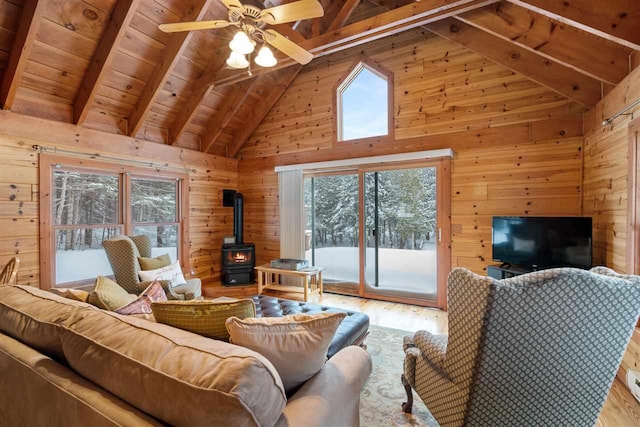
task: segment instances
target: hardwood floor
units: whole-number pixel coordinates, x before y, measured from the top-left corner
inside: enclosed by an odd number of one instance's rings
[[[369,315],[371,324],[410,331],[425,330],[437,334],[446,334],[448,326],[447,314],[437,309],[375,300],[369,300],[355,297],[326,293],[322,295],[310,295],[309,301],[316,303],[353,310],[361,311]],[[597,423],[596,427],[635,427],[640,426],[640,404],[636,401],[627,388],[620,380],[616,378]],[[276,293],[280,297],[292,299],[301,299],[299,294],[288,294]]]

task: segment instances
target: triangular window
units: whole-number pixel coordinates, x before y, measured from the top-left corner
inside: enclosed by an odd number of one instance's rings
[[[389,76],[363,62],[359,62],[337,88],[337,141],[344,141],[390,135],[389,109],[390,99]]]

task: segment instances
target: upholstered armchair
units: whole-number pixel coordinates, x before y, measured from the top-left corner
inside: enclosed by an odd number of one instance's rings
[[[591,426],[595,424],[607,396],[640,313],[640,279],[636,276],[621,276],[606,268],[599,267],[589,271],[567,268],[546,270],[502,280],[477,275],[465,269],[457,268],[451,272],[448,283],[449,337],[419,331],[404,340],[405,359],[402,379],[409,400],[402,406],[406,413],[412,411],[411,387],[415,390],[441,426],[481,425],[486,426]]]
[[[145,235],[131,236],[125,236],[119,235],[102,243],[115,276],[115,281],[130,293],[138,295],[152,282],[147,282],[141,281],[138,274],[141,269],[139,264],[138,257],[151,257],[151,241],[149,237]],[[160,282],[166,294],[168,299],[181,300],[187,300],[201,297],[201,282],[199,278],[186,279],[186,284],[176,286],[172,288],[168,280],[161,280]]]

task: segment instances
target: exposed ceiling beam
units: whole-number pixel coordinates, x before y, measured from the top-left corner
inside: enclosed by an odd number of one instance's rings
[[[117,53],[120,42],[124,36],[137,9],[140,0],[118,0],[111,15],[106,28],[99,42],[83,81],[74,101],[73,112],[73,120],[75,124],[80,125],[84,123],[102,82],[108,71],[110,70],[111,64]]]
[[[217,86],[213,85],[208,86],[204,85],[197,88],[192,87],[187,97],[187,101],[185,105],[180,111],[174,120],[169,130],[169,142],[172,146],[180,139],[187,127],[194,117],[197,110],[202,103],[213,90]],[[226,46],[215,51],[213,57],[210,61],[208,66],[203,73],[203,75],[214,73],[224,66],[228,54]]]
[[[255,88],[259,78],[253,79],[242,82],[237,86],[231,89],[229,93],[216,113],[212,115],[207,124],[205,133],[202,140],[201,148],[203,152],[208,152],[218,139],[226,127],[236,114],[247,98]]]
[[[537,54],[471,26],[453,18],[450,18],[425,26],[429,31],[459,44],[548,88],[570,99],[588,107],[594,106],[599,100],[601,96],[601,86],[600,82],[592,78],[576,72],[572,69],[549,59],[543,58]]]
[[[303,65],[298,65],[279,71],[276,84],[268,83],[269,91],[261,97],[259,103],[253,107],[250,115],[243,118],[243,125],[234,136],[231,144],[228,150],[228,157],[235,157],[258,126],[290,85],[301,70]],[[258,79],[272,78],[272,75],[263,75]]]
[[[361,2],[361,0],[346,0],[341,8],[338,12],[336,16],[332,19],[326,31],[328,32],[333,31],[344,26],[352,14]]]
[[[422,0],[346,26],[300,43],[302,47],[314,53],[314,57],[320,57],[356,46],[443,19],[495,3],[500,0]],[[279,61],[278,65],[272,68],[254,69],[252,75],[234,70],[224,69],[212,76],[204,76],[193,84],[195,88],[211,84],[222,85],[233,84],[260,74],[268,73],[297,64],[288,58]]]
[[[183,53],[193,33],[192,31],[185,31],[172,34],[159,62],[154,69],[140,96],[136,105],[128,117],[129,131],[129,136],[135,136],[142,126],[156,99],[173,70]],[[207,9],[214,0],[193,0],[182,17],[181,22],[202,20]]]
[[[603,82],[614,85],[620,82],[629,73],[628,60],[630,50],[613,42],[556,21],[534,12],[503,1],[498,4],[459,15],[457,19],[538,54]]]
[[[640,1],[634,0],[575,0],[569,1],[547,0],[508,0],[516,5],[527,8],[548,17],[623,45],[635,50],[640,50],[640,30],[638,26],[640,19]]]
[[[12,107],[15,97],[17,89],[19,85],[30,54],[31,49],[35,40],[38,28],[45,6],[46,0],[26,0],[24,4],[19,24],[16,32],[14,41],[9,59],[0,88],[0,104],[4,110],[8,110]]]

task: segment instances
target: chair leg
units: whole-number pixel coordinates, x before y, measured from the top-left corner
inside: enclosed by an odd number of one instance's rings
[[[402,374],[401,377],[401,381],[405,389],[407,396],[407,402],[403,402],[402,407],[403,411],[406,413],[410,413],[412,412],[413,400],[412,390],[410,385],[404,374]]]

